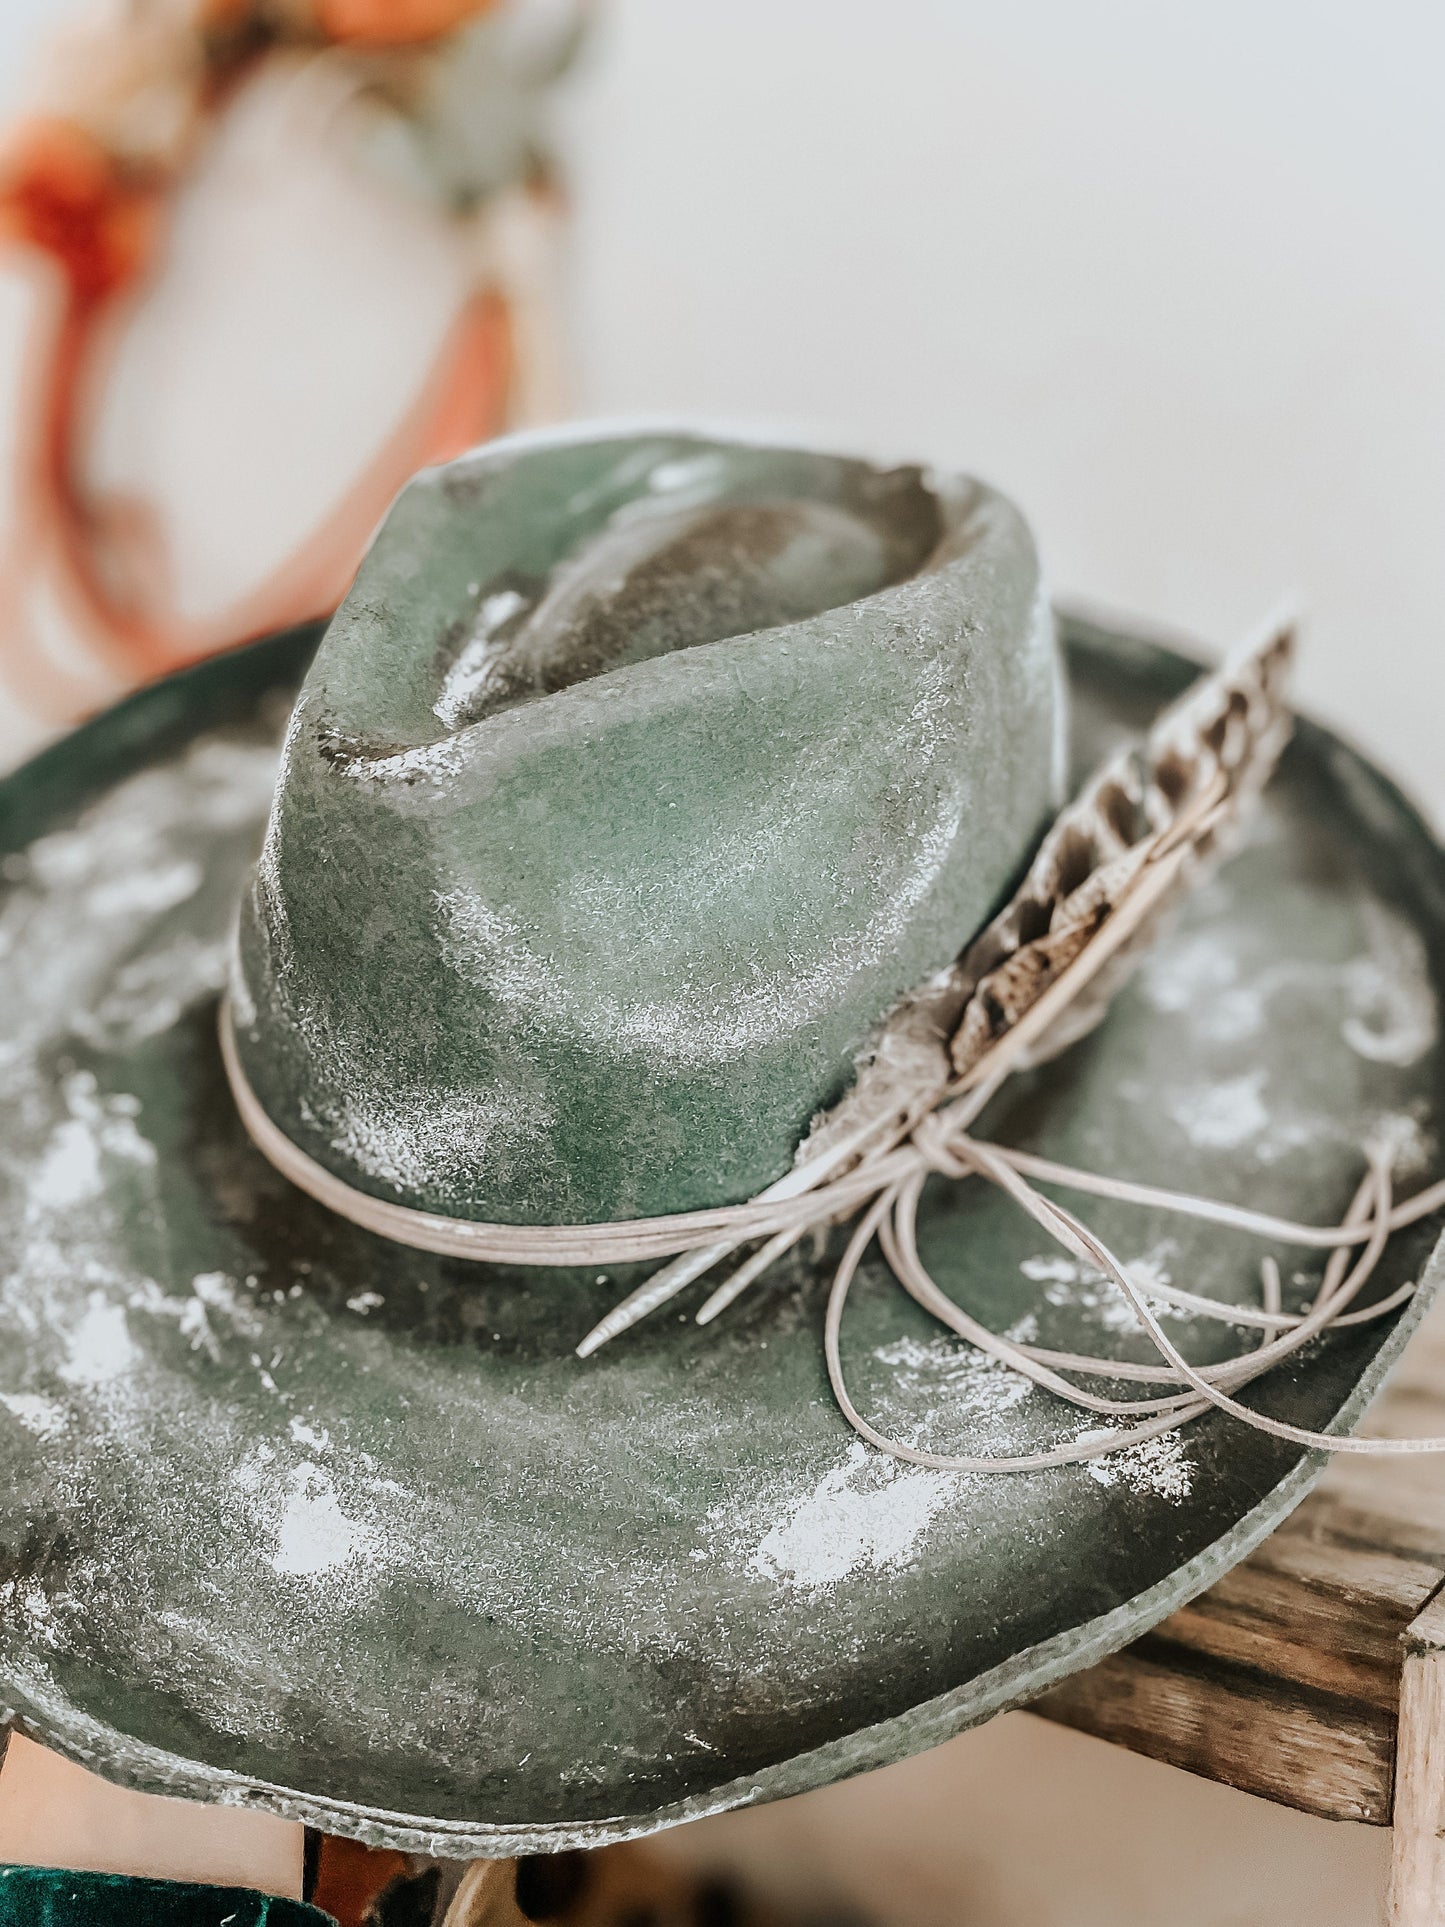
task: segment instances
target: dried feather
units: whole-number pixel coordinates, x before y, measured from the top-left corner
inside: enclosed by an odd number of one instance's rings
[[[1293,728],[1285,691],[1294,645],[1294,626],[1280,623],[1197,684],[1158,719],[1142,745],[1124,750],[1109,760],[1056,819],[1015,898],[969,947],[955,968],[963,1010],[948,1047],[955,1076],[972,1079],[988,1053],[1129,900],[1160,856],[1186,846],[1170,889],[1131,938],[1068,1004],[1066,1013],[1018,1064],[1043,1062],[1097,1024],[1154,933],[1159,917],[1200,881],[1204,868],[1218,861],[1237,837],[1246,809],[1270,777]]]
[[[1167,897],[1170,904],[1200,879],[1203,865],[1224,853],[1248,805],[1268,780],[1293,727],[1284,693],[1294,646],[1293,625],[1282,621],[1193,686],[1155,722],[1145,739],[1110,756],[1054,821],[1014,897],[953,964],[895,1007],[849,1094],[817,1121],[798,1153],[798,1166],[812,1165],[872,1129],[871,1144],[899,1139],[961,1081],[976,1083],[995,1049],[1068,967],[1076,963],[1138,888],[1155,861],[1185,835],[1192,845]],[[1048,1032],[1014,1060],[1017,1069],[1056,1054],[1095,1026],[1130,973],[1168,903],[1161,903],[1050,1023]]]

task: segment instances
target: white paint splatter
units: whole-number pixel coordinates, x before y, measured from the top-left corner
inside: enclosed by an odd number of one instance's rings
[[[111,985],[97,1000],[93,1010],[76,1012],[72,1028],[89,1043],[104,1050],[127,1049],[170,1028],[189,1005],[220,989],[227,978],[233,946],[229,936],[207,942],[185,932],[172,941],[125,962],[116,971]]]
[[[99,1145],[93,1130],[82,1119],[70,1118],[57,1125],[43,1155],[30,1180],[30,1202],[47,1210],[60,1210],[98,1196],[103,1188]]]
[[[876,1361],[894,1370],[894,1390],[909,1407],[926,1402],[931,1415],[956,1423],[969,1418],[998,1418],[1014,1409],[1031,1395],[1033,1384],[1024,1374],[1000,1363],[964,1341],[942,1337],[924,1341],[905,1336],[873,1351]],[[1009,1336],[1018,1337],[1012,1327]]]
[[[1169,1432],[1085,1462],[1089,1475],[1106,1489],[1122,1485],[1135,1492],[1180,1502],[1189,1496],[1193,1487],[1194,1467],[1177,1432]],[[1080,1443],[1113,1436],[1108,1428],[1085,1431],[1077,1436]]]
[[[1424,943],[1418,932],[1381,904],[1366,901],[1364,911],[1370,952],[1348,965],[1347,986],[1352,1007],[1340,1030],[1349,1047],[1370,1061],[1404,1068],[1418,1061],[1435,1045],[1438,1029],[1437,1010]]]
[[[56,1124],[27,1182],[27,1206],[31,1223],[101,1197],[105,1189],[104,1161],[107,1156],[139,1166],[154,1166],[155,1149],[136,1127],[137,1100],[128,1093],[98,1094],[97,1080],[90,1072],[77,1072],[64,1079],[63,1094],[69,1115]]]
[[[1439,1144],[1434,1132],[1426,1128],[1424,1117],[1429,1109],[1423,1102],[1412,1111],[1383,1113],[1376,1121],[1370,1133],[1371,1142],[1380,1146],[1388,1156],[1393,1174],[1398,1179],[1420,1178],[1435,1168]]]
[[[275,1450],[264,1442],[257,1442],[246,1455],[235,1465],[230,1474],[230,1481],[237,1491],[249,1494],[267,1489],[271,1476],[268,1468],[275,1462]]]
[[[1044,1299],[1055,1307],[1081,1310],[1091,1315],[1106,1331],[1135,1333],[1144,1328],[1128,1298],[1113,1280],[1094,1267],[1057,1251],[1024,1259],[1019,1267],[1024,1276],[1044,1286]],[[1147,1254],[1124,1262],[1123,1269],[1135,1287],[1149,1299],[1158,1317],[1188,1320],[1191,1315],[1156,1298],[1158,1288],[1172,1286],[1174,1280],[1168,1263],[1179,1253],[1176,1240],[1164,1239],[1155,1244]]]
[[[1196,1011],[1201,1005],[1238,979],[1238,958],[1211,933],[1205,932],[1179,937],[1146,954],[1139,971],[1139,986],[1154,1008],[1171,1016]]]
[[[804,1591],[831,1587],[862,1570],[898,1571],[912,1562],[933,1518],[959,1493],[960,1475],[909,1467],[871,1452],[861,1441],[850,1447],[845,1463],[829,1472],[767,1532],[746,1563],[753,1574]]]
[[[1235,1149],[1260,1136],[1270,1124],[1270,1114],[1263,1095],[1268,1077],[1267,1069],[1262,1068],[1218,1082],[1192,1087],[1177,1095],[1170,1104],[1170,1115],[1196,1146],[1211,1149]]]
[[[13,1393],[0,1393],[0,1404],[27,1430],[44,1442],[61,1436],[67,1426],[68,1420],[66,1412],[58,1403],[39,1394]]]
[[[235,1281],[224,1272],[216,1271],[196,1274],[191,1283],[196,1297],[207,1310],[225,1319],[241,1335],[252,1338],[260,1337],[265,1329],[265,1322]]]
[[[369,1529],[345,1515],[329,1475],[316,1462],[308,1460],[293,1468],[288,1477],[288,1490],[278,1527],[272,1567],[282,1577],[313,1577],[363,1559],[371,1547]]]
[[[172,909],[195,894],[205,874],[197,860],[185,858],[156,869],[137,870],[112,878],[104,878],[93,885],[86,898],[89,915],[98,918],[139,915],[151,917]]]
[[[10,1588],[7,1604],[25,1621],[27,1638],[53,1651],[61,1646],[62,1640],[56,1603],[50,1598],[38,1580],[30,1580]]]
[[[1271,1020],[1273,1004],[1281,997],[1329,999],[1339,1011],[1340,1034],[1350,1048],[1370,1061],[1408,1068],[1432,1047],[1438,1034],[1438,1013],[1427,954],[1419,933],[1393,910],[1367,898],[1361,904],[1366,947],[1359,955],[1334,963],[1294,957],[1255,967],[1244,977],[1239,956],[1211,931],[1172,937],[1144,960],[1139,973],[1140,988],[1155,1008],[1169,1015],[1186,1015],[1195,1034],[1205,1042],[1223,1044],[1247,1040]]]
[[[120,1378],[138,1361],[140,1355],[130,1335],[125,1308],[109,1301],[103,1292],[96,1290],[89,1294],[87,1310],[66,1339],[65,1355],[58,1368],[59,1376],[71,1384],[95,1388]]]

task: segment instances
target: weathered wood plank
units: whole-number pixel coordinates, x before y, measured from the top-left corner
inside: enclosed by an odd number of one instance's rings
[[[1395,1729],[1394,1713],[1301,1688],[1283,1690],[1252,1669],[1213,1661],[1191,1666],[1191,1656],[1149,1637],[1051,1692],[1033,1707],[1041,1715],[1223,1783],[1311,1813],[1377,1824],[1390,1823]]]
[[[1398,1728],[1389,1911],[1390,1927],[1445,1927],[1445,1596],[1438,1596],[1413,1622],[1405,1637]]]
[[[1381,1493],[1377,1485],[1361,1494],[1368,1502],[1358,1504],[1347,1478],[1330,1473],[1323,1485],[1277,1530],[1269,1545],[1287,1535],[1345,1547],[1369,1550],[1387,1549],[1398,1556],[1445,1564],[1445,1525],[1442,1521],[1442,1470],[1435,1464],[1435,1488],[1415,1492],[1410,1486]]]
[[[1393,1711],[1398,1697],[1401,1634],[1445,1578],[1445,1569],[1422,1560],[1299,1539],[1277,1539],[1166,1623],[1160,1633],[1172,1645],[1254,1668],[1269,1677]]]

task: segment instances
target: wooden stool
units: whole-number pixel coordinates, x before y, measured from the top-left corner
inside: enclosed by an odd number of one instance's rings
[[[1033,1703],[1032,1711],[1170,1764],[1318,1816],[1394,1827],[1389,1919],[1394,1927],[1445,1927],[1445,1470],[1439,1457],[1376,1459],[1340,1456],[1298,1511],[1246,1561],[1151,1634]],[[1412,1340],[1366,1429],[1384,1434],[1445,1433],[1445,1305],[1440,1304]]]

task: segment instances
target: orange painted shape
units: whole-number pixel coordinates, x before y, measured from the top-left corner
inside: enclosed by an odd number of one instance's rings
[[[83,126],[63,119],[32,120],[18,131],[0,168],[0,234],[48,253],[61,265],[78,301],[97,302],[134,279],[152,256],[157,236],[161,181],[134,175]]]
[[[327,38],[338,42],[376,46],[415,44],[441,37],[494,5],[496,0],[314,0],[314,16],[318,30]]]

